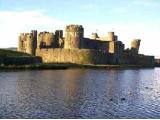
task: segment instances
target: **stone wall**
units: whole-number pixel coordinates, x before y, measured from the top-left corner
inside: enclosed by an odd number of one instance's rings
[[[69,63],[86,64],[107,64],[112,61],[113,57],[113,55],[112,54],[108,54],[104,51],[93,50],[85,49],[60,49],[56,48],[58,49],[37,49],[36,54],[37,56],[41,56],[44,63]]]
[[[139,65],[150,66],[154,66],[155,64],[154,60],[154,56],[147,56],[139,54],[119,54],[121,55],[116,55],[116,58],[114,58],[118,61],[115,61],[119,64],[126,64]]]
[[[92,49],[99,50],[103,50],[107,52],[109,47],[108,48],[109,43],[110,42],[97,40],[95,39],[83,38],[82,42],[81,43],[81,48],[84,49]]]
[[[41,63],[42,61],[41,57],[29,56],[24,57],[26,56],[24,56],[20,57],[22,56],[18,57],[0,57],[0,64],[9,65],[24,65],[37,63]]]
[[[36,54],[38,56],[42,57],[42,61],[45,63],[69,63],[86,64],[126,64],[139,65],[150,66],[154,66],[154,57],[152,56],[137,55],[123,54],[116,54],[106,53],[105,51],[86,49],[62,49],[56,48],[58,49],[37,49]]]

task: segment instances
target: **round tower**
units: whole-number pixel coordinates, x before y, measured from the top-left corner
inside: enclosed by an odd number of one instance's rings
[[[72,49],[81,48],[82,41],[84,34],[84,30],[82,26],[80,25],[68,25],[70,26],[66,26],[65,31],[65,39],[64,48],[67,49]]]
[[[26,53],[33,55],[35,55],[34,43],[33,34],[31,32],[28,36],[27,34],[26,43],[27,41],[27,45],[26,48],[27,46]]]
[[[140,45],[141,40],[139,39],[134,39],[131,43],[131,50],[133,50],[137,53],[138,53]]]
[[[17,51],[23,52],[22,51],[23,47],[23,43],[21,39],[21,36],[18,36],[18,47]]]
[[[53,45],[54,39],[54,34],[53,33],[49,33],[49,32],[45,34],[45,40],[44,40],[46,44],[46,47],[51,47]]]

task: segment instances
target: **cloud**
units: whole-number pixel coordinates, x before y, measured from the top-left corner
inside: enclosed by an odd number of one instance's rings
[[[44,11],[40,10],[34,10],[30,11],[0,11],[0,30],[1,36],[0,43],[1,41],[0,47],[4,47],[17,46],[17,42],[19,33],[24,32],[29,32],[33,29],[36,29],[41,31],[46,30],[52,31],[52,32],[56,29],[58,29],[63,28],[65,24],[64,22],[51,17],[47,16]]]

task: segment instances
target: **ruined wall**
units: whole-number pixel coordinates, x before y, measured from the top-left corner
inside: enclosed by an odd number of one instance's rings
[[[103,50],[107,52],[108,50],[108,42],[106,41],[95,40],[95,39],[84,38],[83,40],[83,44],[81,46],[82,49],[92,49],[99,50]]]
[[[81,48],[81,44],[83,44],[83,40],[82,42],[84,34],[84,30],[82,26],[80,25],[68,25],[70,26],[66,26],[65,31],[65,37],[64,48],[67,49],[74,49]]]
[[[108,51],[109,53],[122,54],[122,53],[124,49],[124,44],[120,41],[109,41],[109,45],[108,48],[109,46]]]
[[[117,63],[120,64],[124,64],[139,65],[150,66],[154,66],[155,64],[154,60],[154,56],[149,56],[137,54],[138,55],[133,54],[129,54],[123,53],[125,54],[121,54],[114,56],[117,58],[115,58]]]
[[[59,48],[55,49],[37,49],[36,54],[38,56],[42,57],[43,62],[46,63],[69,63],[86,64],[124,64],[139,65],[150,66],[154,66],[154,57],[152,56],[136,55],[138,56],[127,54],[115,54],[107,53],[104,51],[93,50],[85,49],[62,49]]]
[[[84,49],[80,49],[82,50],[76,49],[72,49],[74,50],[68,49],[37,49],[36,54],[37,56],[41,56],[44,63],[69,63],[86,64],[106,64],[110,61],[112,61],[112,57],[110,56],[113,56],[105,53],[107,52],[94,50]]]

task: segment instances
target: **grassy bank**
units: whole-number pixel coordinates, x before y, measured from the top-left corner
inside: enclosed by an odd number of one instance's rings
[[[0,49],[0,57],[13,57],[26,56],[32,56],[30,55],[29,54],[20,52],[8,50],[2,49]]]
[[[150,68],[152,67],[153,69],[153,66],[149,66],[135,65],[96,65],[90,64],[84,65],[78,64],[62,63],[45,64],[42,63],[43,64],[38,64],[22,65],[7,65],[9,66],[4,65],[0,65],[0,68],[1,70],[6,69],[27,69],[34,70],[49,69],[62,69],[77,68],[83,68],[87,69],[85,68],[100,69],[112,69],[110,68],[121,69],[136,68]]]

